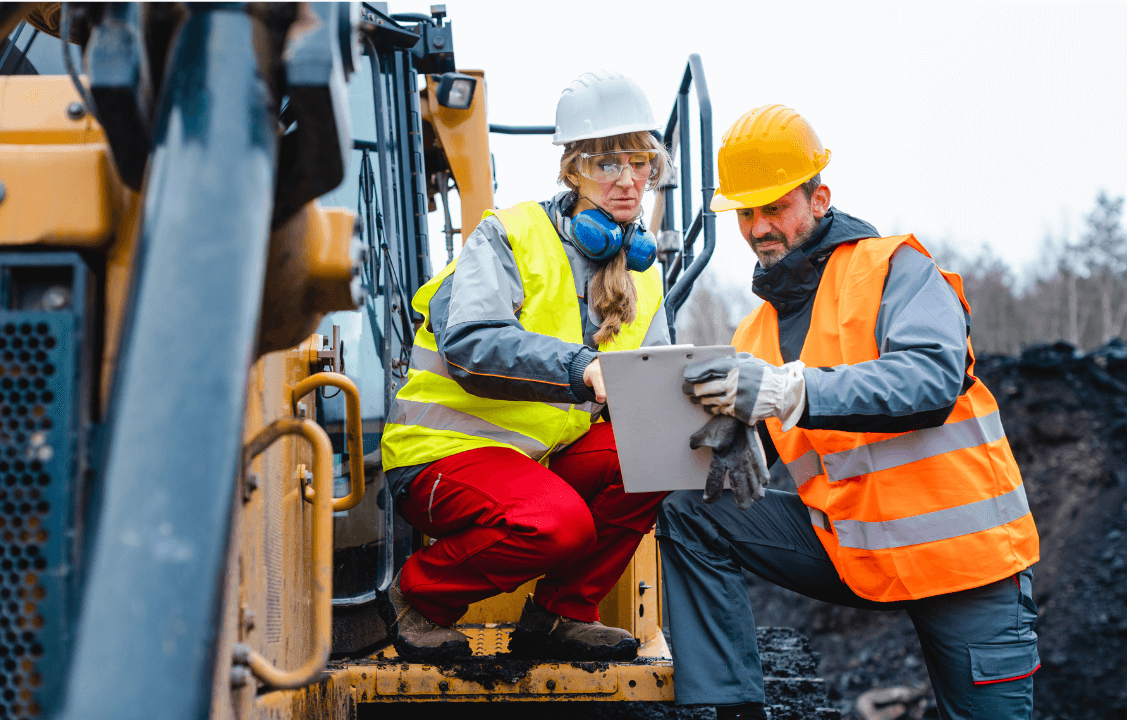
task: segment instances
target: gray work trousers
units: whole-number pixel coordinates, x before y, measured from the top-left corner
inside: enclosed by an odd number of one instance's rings
[[[918,600],[883,603],[860,598],[841,580],[812,527],[810,515],[797,494],[768,490],[766,497],[744,512],[738,509],[729,490],[714,504],[703,504],[700,491],[680,491],[667,497],[658,516],[657,533],[660,545],[675,673],[676,704],[726,705],[764,701],[763,679],[752,608],[741,568],[768,581],[814,599],[862,609],[906,611],[915,625],[942,719],[1001,720],[1032,717],[1032,674],[1039,666],[1035,625],[1036,607],[1031,597],[1032,568],[982,587]]]

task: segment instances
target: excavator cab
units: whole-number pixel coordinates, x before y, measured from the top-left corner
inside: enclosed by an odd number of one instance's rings
[[[396,514],[382,475],[378,442],[388,407],[405,378],[418,316],[409,302],[494,204],[490,133],[549,134],[552,128],[491,125],[486,118],[486,75],[455,66],[453,25],[440,5],[428,15],[390,13],[385,3],[167,5],[46,3],[6,5],[0,18],[0,379],[3,455],[0,459],[0,706],[9,717],[355,717],[359,706],[402,702],[527,700],[672,701],[673,666],[662,630],[658,548],[651,532],[600,609],[603,623],[629,629],[642,643],[638,660],[629,663],[515,662],[506,657],[507,638],[532,584],[472,606],[458,628],[472,637],[474,657],[445,665],[404,664],[395,654],[375,605],[406,558],[426,541]],[[700,57],[692,55],[662,138],[679,163],[679,174],[660,189],[649,226],[658,236],[670,321],[710,258],[715,242],[710,105]],[[701,138],[699,158],[690,153],[690,91],[695,94]],[[432,226],[446,237],[446,257],[431,257]],[[146,682],[122,682],[141,667]],[[460,219],[449,210],[457,193]]]

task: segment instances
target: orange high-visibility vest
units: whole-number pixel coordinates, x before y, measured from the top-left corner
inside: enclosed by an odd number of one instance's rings
[[[1039,541],[1019,472],[1004,433],[995,399],[976,377],[942,426],[905,433],[863,433],[795,428],[783,433],[779,419],[766,420],[773,441],[811,515],[813,527],[844,582],[861,597],[877,601],[917,599],[981,586],[1016,573],[1039,560]],[[880,354],[874,337],[879,307],[891,256],[904,243],[931,257],[913,235],[865,239],[837,247],[826,264],[814,302],[809,330],[799,359],[809,367],[832,367],[877,359]],[[782,366],[776,310],[765,302],[742,322],[732,340],[737,349]],[[959,275],[941,271],[968,310]],[[967,372],[973,379],[973,352],[968,345],[971,365]]]

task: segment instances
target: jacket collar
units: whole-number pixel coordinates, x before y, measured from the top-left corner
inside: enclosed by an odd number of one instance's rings
[[[559,193],[549,200],[541,203],[552,222],[555,226],[560,237],[564,242],[570,244],[570,230],[571,218],[568,213],[578,199],[574,191],[566,190]]]
[[[784,257],[781,261],[769,269],[765,269],[757,263],[754,271],[752,287],[755,294],[774,305],[780,313],[801,307],[817,290],[824,265],[830,254],[841,244],[880,235],[876,229],[868,223],[831,207],[820,221],[812,236],[798,248]]]

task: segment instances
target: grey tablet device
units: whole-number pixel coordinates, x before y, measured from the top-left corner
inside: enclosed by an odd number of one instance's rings
[[[735,357],[735,348],[729,345],[711,346],[674,345],[642,348],[638,350],[601,353],[599,357],[606,386],[608,403],[626,492],[639,492],[690,489],[703,489],[711,459],[711,450],[707,448],[692,450],[689,446],[689,437],[709,421],[712,416],[699,405],[694,404],[682,393],[683,369],[689,363],[722,357]]]

